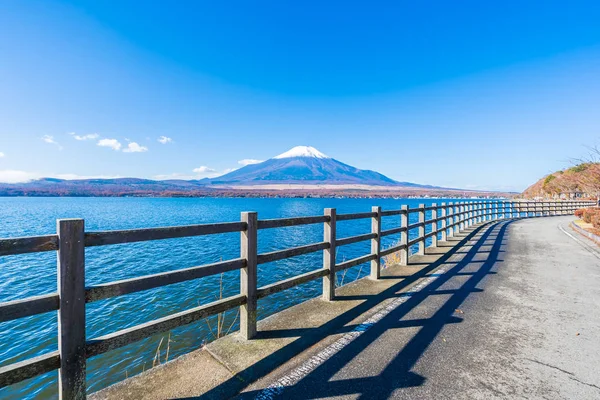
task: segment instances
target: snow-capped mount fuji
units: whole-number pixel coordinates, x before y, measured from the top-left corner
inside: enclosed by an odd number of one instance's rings
[[[303,157],[322,158],[322,159],[331,158],[322,153],[315,148],[310,146],[296,146],[288,151],[281,154],[272,158],[279,159],[299,157]]]
[[[318,185],[330,184],[337,185],[401,186],[419,186],[412,184],[402,184],[374,171],[359,169],[343,163],[330,157],[310,146],[297,146],[288,151],[263,162],[246,166],[217,178],[211,179],[209,184],[216,185],[229,185],[233,186],[287,184]]]

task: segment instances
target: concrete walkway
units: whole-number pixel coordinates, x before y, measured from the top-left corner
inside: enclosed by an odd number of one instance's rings
[[[397,290],[394,299],[376,313],[343,327],[343,331],[317,343],[245,389],[240,398],[282,398],[305,399],[323,398],[480,399],[498,398],[591,399],[600,398],[600,256],[597,247],[567,227],[573,217],[552,217],[494,223],[478,230],[468,243],[438,263],[436,269],[424,268],[427,274],[411,291]],[[411,260],[413,264],[427,265],[431,257],[448,252],[449,244],[442,244],[441,248],[430,250],[431,255]]]

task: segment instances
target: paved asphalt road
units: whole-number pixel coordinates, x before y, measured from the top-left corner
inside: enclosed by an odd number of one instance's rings
[[[600,253],[595,245],[572,231],[568,226],[573,217],[550,217],[498,223],[481,230],[469,244],[448,259],[439,269],[445,273],[429,278],[427,285],[400,304],[346,345],[331,351],[331,342],[316,345],[246,389],[241,398],[334,399],[358,398],[365,399],[484,399],[495,398],[518,399],[600,399]],[[309,361],[316,363],[310,368],[303,368]],[[293,382],[283,387],[276,382]]]

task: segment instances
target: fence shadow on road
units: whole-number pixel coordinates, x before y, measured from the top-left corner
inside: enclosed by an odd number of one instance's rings
[[[447,270],[422,290],[411,295],[406,301],[390,312],[370,328],[314,369],[293,386],[286,387],[280,398],[307,399],[348,395],[365,399],[386,398],[399,388],[422,385],[428,377],[412,373],[412,369],[446,324],[460,323],[462,319],[454,313],[471,294],[483,291],[477,287],[485,276],[497,273],[493,270],[501,260],[499,256],[504,252],[506,230],[513,220],[507,220],[490,223],[476,228],[462,239],[457,246],[445,253],[436,261],[377,295],[371,296],[339,296],[336,301],[355,299],[366,299],[360,304],[318,328],[295,329],[261,332],[259,338],[299,336],[296,340],[198,398],[221,398],[234,396],[247,385],[263,377],[282,364],[330,335],[351,330],[352,326],[345,326],[357,317],[375,308],[387,299],[404,295],[398,292],[442,266]],[[397,353],[386,365],[375,365],[372,369],[379,372],[371,376],[345,379],[332,378],[362,353],[367,347],[376,345],[377,340],[390,329],[411,328],[419,328],[402,348],[384,350]],[[448,299],[436,309],[430,318],[407,320],[402,319],[412,310],[431,296],[450,295]],[[462,277],[462,283],[458,289],[443,289],[444,285],[458,277]],[[259,391],[250,391],[239,395],[243,399],[255,398]],[[448,260],[457,253],[464,257],[456,262]],[[467,250],[463,245],[470,241],[472,246]]]

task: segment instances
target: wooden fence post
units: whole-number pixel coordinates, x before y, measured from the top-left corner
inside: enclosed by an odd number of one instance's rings
[[[372,217],[371,222],[371,232],[375,234],[375,238],[371,239],[371,254],[374,254],[376,256],[374,260],[371,260],[370,269],[370,278],[376,280],[380,278],[381,248],[381,207],[377,206],[372,206],[372,212],[376,213],[376,216]]]
[[[336,253],[336,208],[326,208],[324,214],[330,217],[329,222],[324,222],[324,241],[330,243],[330,248],[323,250],[323,268],[328,270],[328,274],[323,277],[323,299],[327,301],[335,300],[335,282],[336,274],[335,276]]]
[[[447,241],[447,207],[445,202],[442,202],[441,215],[442,218],[441,223],[441,235],[440,240],[443,241]]]
[[[425,220],[425,210],[424,212],[425,205],[423,204],[419,204],[418,219],[419,224],[420,224],[418,228],[418,239],[419,237],[418,245],[418,249],[417,254],[420,255],[424,255],[425,245],[425,240],[424,236],[425,232],[425,228],[424,224]]]
[[[546,202],[542,201],[541,206],[541,215],[542,217],[546,215]]]
[[[246,267],[240,270],[240,282],[241,294],[246,295],[246,303],[240,307],[240,331],[243,338],[247,340],[251,339],[257,334],[257,235],[257,212],[242,212],[241,217],[241,221],[247,223],[247,229],[241,232],[241,258],[246,259]]]
[[[454,211],[455,207],[453,202],[449,202],[448,213],[448,225],[453,225],[455,221],[454,215]],[[452,226],[448,229],[447,238],[455,236],[454,235],[455,228],[456,227]]]
[[[60,355],[59,386],[59,398],[63,400],[86,399],[86,372],[85,299],[85,258],[84,219],[64,219],[57,221],[58,248],[57,257],[57,281],[59,297],[58,324],[58,347]]]
[[[432,207],[434,207],[432,210],[432,218],[433,222],[431,224],[432,233],[433,233],[431,237],[432,242],[431,245],[433,247],[437,247],[437,242],[438,224],[437,220],[438,214],[437,207],[437,203],[432,203]]]
[[[472,211],[473,207],[472,202],[467,202],[467,208],[468,214],[467,212],[466,228],[469,228],[472,224],[472,217],[473,213]]]
[[[400,226],[406,228],[400,234],[400,245],[406,245],[404,249],[400,250],[400,265],[407,265],[409,256],[408,239],[408,231],[409,211],[407,205],[402,205],[401,208],[402,212],[400,215]]]

